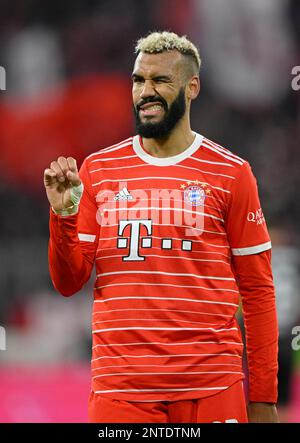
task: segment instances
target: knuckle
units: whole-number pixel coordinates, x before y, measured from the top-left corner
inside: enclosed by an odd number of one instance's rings
[[[57,162],[60,169],[65,173],[68,169],[68,165],[66,159],[63,157],[59,157]]]
[[[69,167],[73,169],[76,169],[77,165],[76,164],[76,160],[74,158],[70,157],[68,157],[67,160]]]

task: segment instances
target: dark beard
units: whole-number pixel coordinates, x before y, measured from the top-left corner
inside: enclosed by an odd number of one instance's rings
[[[185,96],[184,89],[185,88],[181,88],[177,97],[172,103],[168,110],[168,106],[164,99],[158,96],[156,97],[150,97],[146,99],[135,108],[133,108],[134,112],[135,120],[135,126],[137,134],[145,138],[150,138],[159,139],[164,138],[169,135],[174,128],[184,115],[186,110]],[[161,122],[155,123],[142,123],[139,114],[140,106],[147,103],[151,103],[152,102],[158,102],[162,104],[166,112],[165,116]]]

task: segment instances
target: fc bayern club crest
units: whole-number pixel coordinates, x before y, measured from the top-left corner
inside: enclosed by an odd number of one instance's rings
[[[194,207],[197,206],[204,205],[204,203],[207,193],[208,195],[211,191],[206,183],[202,183],[197,180],[195,181],[190,181],[186,183],[188,184],[181,185],[181,188],[184,189],[184,200],[189,204]]]

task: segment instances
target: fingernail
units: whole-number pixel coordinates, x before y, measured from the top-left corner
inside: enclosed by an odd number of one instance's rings
[[[63,176],[59,178],[60,183],[61,182],[64,182],[65,180],[65,178]]]

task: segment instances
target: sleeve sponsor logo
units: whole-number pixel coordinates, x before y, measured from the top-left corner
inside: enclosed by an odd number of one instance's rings
[[[254,223],[258,226],[263,224],[265,223],[265,219],[261,208],[260,208],[254,212],[249,212],[247,216],[247,221],[253,223]]]

